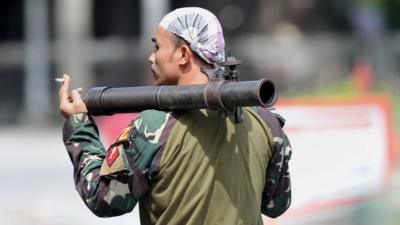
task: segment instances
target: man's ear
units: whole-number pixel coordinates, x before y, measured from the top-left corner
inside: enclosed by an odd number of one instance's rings
[[[180,46],[180,53],[179,64],[182,65],[187,65],[185,64],[189,63],[191,55],[191,51],[190,49],[187,45],[184,45]]]

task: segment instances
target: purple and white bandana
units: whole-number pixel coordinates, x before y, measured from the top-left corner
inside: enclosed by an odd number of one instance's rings
[[[223,62],[225,59],[225,44],[221,25],[216,16],[209,11],[198,7],[188,7],[184,8],[179,8],[167,14],[161,21],[159,25],[161,27],[168,31],[173,33],[184,39],[190,46],[192,50],[208,63],[213,64]]]

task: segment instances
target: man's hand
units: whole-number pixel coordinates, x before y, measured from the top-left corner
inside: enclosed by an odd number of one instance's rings
[[[80,88],[70,91],[70,86],[71,80],[69,76],[65,74],[63,76],[64,81],[61,87],[60,86],[59,95],[60,106],[59,104],[60,113],[67,118],[73,114],[78,113],[87,112],[87,109],[85,104],[82,100],[80,93],[82,90],[82,88]]]

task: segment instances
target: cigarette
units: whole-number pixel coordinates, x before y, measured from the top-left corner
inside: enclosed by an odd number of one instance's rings
[[[64,79],[62,78],[55,78],[55,80],[54,81],[59,83],[63,83],[64,81]]]

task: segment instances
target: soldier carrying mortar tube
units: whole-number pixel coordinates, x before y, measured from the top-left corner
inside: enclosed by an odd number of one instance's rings
[[[261,214],[271,217],[277,217],[286,211],[291,201],[291,191],[288,164],[291,154],[291,148],[288,139],[282,130],[283,121],[264,107],[242,107],[239,113],[242,119],[238,124],[230,116],[222,117],[218,111],[207,109],[177,110],[168,111],[154,110],[144,110],[121,133],[115,142],[106,151],[100,141],[97,127],[80,94],[81,89],[70,90],[71,79],[68,75],[64,75],[59,93],[61,114],[65,117],[63,132],[63,139],[74,168],[74,179],[77,191],[89,209],[99,217],[110,217],[130,212],[139,202],[141,224],[179,224],[194,225],[207,224],[232,225],[236,224],[257,225],[263,224]],[[224,42],[222,30],[218,19],[210,12],[204,9],[192,7],[177,9],[167,14],[161,21],[152,40],[154,44],[154,52],[150,55],[149,60],[156,85],[194,85],[207,84],[210,79],[202,68],[211,70],[225,61]]]

